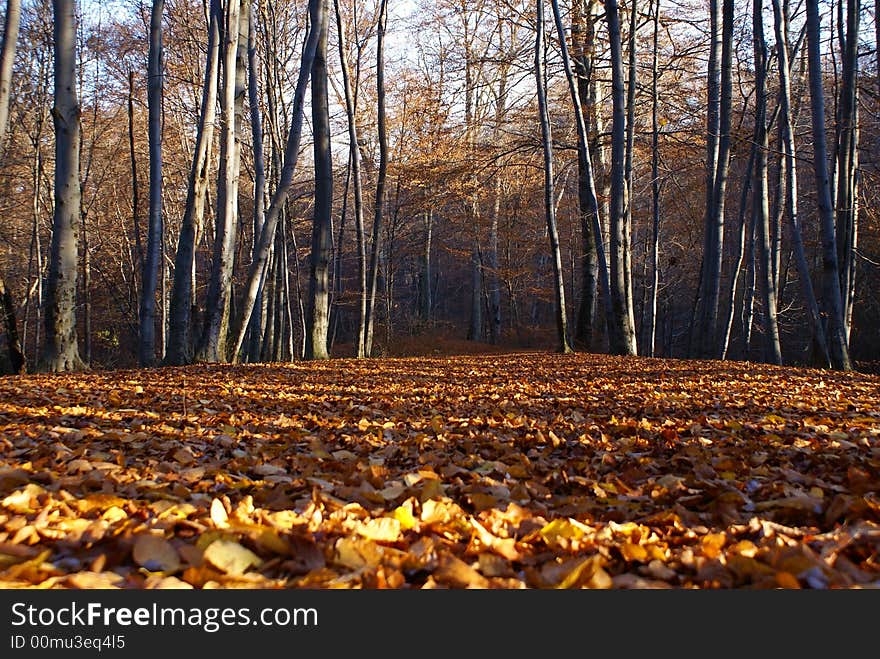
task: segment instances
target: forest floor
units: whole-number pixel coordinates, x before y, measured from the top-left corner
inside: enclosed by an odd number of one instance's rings
[[[238,366],[208,366],[0,378],[0,588],[432,588],[880,588],[880,377],[732,362],[706,362],[541,353],[520,353]]]

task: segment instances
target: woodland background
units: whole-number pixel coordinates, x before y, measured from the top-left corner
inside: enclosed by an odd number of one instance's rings
[[[821,215],[813,166],[816,157],[806,13],[811,6],[822,21],[818,36],[829,173],[847,347],[857,368],[874,369],[880,344],[877,101],[875,7],[852,1],[764,3],[673,1],[559,3],[587,130],[602,241],[596,241],[589,220],[575,114],[549,4],[537,52],[535,5],[514,0],[383,2],[197,2],[56,2],[24,0],[11,74],[8,125],[0,165],[0,266],[27,369],[38,369],[54,331],[46,321],[56,199],[53,70],[56,55],[53,10],[74,8],[81,206],[68,239],[75,250],[74,338],[79,359],[61,366],[120,367],[167,362],[232,360],[258,230],[280,178],[311,10],[324,12],[328,133],[332,162],[324,192],[316,194],[314,93],[305,95],[300,155],[260,282],[257,309],[239,358],[252,361],[290,360],[309,354],[316,217],[322,217],[327,354],[357,355],[362,299],[371,297],[374,354],[513,347],[559,347],[560,287],[564,296],[564,335],[576,348],[672,357],[701,356],[822,364],[795,254],[787,154],[797,163],[798,220],[807,265],[827,332]],[[175,332],[171,305],[186,212],[195,217],[190,318],[181,352],[170,354]],[[629,307],[630,345],[610,341],[596,243],[610,263],[612,289]],[[205,164],[204,211],[191,195],[205,97],[217,113]],[[241,149],[236,194],[222,188],[230,151],[223,143],[227,129]],[[729,166],[721,213],[705,192],[728,148]],[[789,63],[792,154],[785,145],[781,42]],[[218,22],[215,93],[205,94],[211,15]],[[198,350],[205,325],[223,320],[219,352]],[[541,130],[535,63],[546,78],[548,133]],[[218,308],[209,289],[212,276],[226,278],[231,292]],[[217,264],[221,218],[233,262],[225,270]],[[546,203],[544,147],[549,141],[552,189]],[[560,269],[555,268],[549,211],[554,210]],[[772,351],[768,315],[775,316],[781,352]],[[237,9],[241,37],[228,40],[226,26]],[[225,79],[235,80],[235,106],[224,105]],[[615,10],[620,34],[609,34],[609,6]],[[359,212],[354,198],[355,178],[363,185]],[[772,311],[763,292],[766,283],[775,294]],[[350,86],[348,116],[343,70]]]

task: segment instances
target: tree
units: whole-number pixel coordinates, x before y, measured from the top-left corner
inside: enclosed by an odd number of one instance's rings
[[[313,144],[315,175],[314,211],[313,215],[305,348],[305,359],[325,359],[329,356],[327,347],[330,305],[329,266],[332,240],[331,218],[332,206],[332,160],[331,156],[327,66],[328,16],[328,0],[314,4],[314,11],[310,15],[310,21],[319,31],[320,36],[311,72]]]
[[[763,26],[763,0],[753,0],[753,46],[755,62],[755,118],[754,141],[757,147],[756,157],[753,175],[753,210],[758,238],[761,271],[760,288],[763,310],[764,357],[770,363],[781,364],[782,360],[777,317],[777,302],[776,279],[773,266],[770,227],[768,187],[768,150],[766,72],[767,51]]]
[[[220,27],[220,0],[211,0],[209,9],[207,53],[202,98],[193,157],[188,179],[186,200],[180,230],[174,268],[174,276],[170,307],[170,322],[169,341],[166,359],[170,364],[186,364],[190,359],[190,345],[191,315],[194,280],[194,261],[196,237],[202,225],[209,181],[211,154],[213,147],[214,123],[219,75]]]
[[[206,304],[207,309],[203,333],[197,355],[199,361],[217,362],[227,360],[226,340],[235,242],[237,228],[241,130],[237,119],[241,114],[238,105],[238,98],[242,104],[246,90],[246,54],[248,13],[242,18],[241,5],[238,0],[227,0],[223,36],[223,83],[221,109],[220,169],[218,177],[217,214],[211,273]]]
[[[610,288],[613,311],[613,330],[610,334],[616,339],[612,351],[618,354],[633,355],[637,353],[635,334],[628,303],[631,298],[631,281],[626,265],[629,246],[626,221],[626,199],[627,195],[625,167],[626,124],[622,53],[618,4],[616,0],[605,0],[606,18],[608,25],[612,78],[612,102],[613,106],[611,142],[612,151],[610,205]]]
[[[380,0],[377,30],[376,69],[377,114],[379,153],[379,163],[376,179],[376,186],[374,206],[374,219],[372,231],[372,241],[367,284],[368,297],[364,344],[364,351],[367,356],[372,354],[376,309],[377,284],[379,276],[379,265],[381,236],[384,208],[384,200],[388,161],[388,143],[386,105],[384,45],[387,19],[387,0]]]
[[[560,245],[556,217],[556,204],[554,187],[552,134],[547,104],[546,83],[544,76],[544,69],[546,57],[544,34],[544,0],[536,0],[536,32],[534,70],[536,79],[539,117],[541,127],[544,163],[544,197],[545,215],[553,265],[555,302],[555,310],[558,346],[558,351],[564,353],[571,352],[568,336],[564,283]]]
[[[834,215],[827,161],[828,153],[825,132],[825,100],[822,67],[818,0],[806,0],[808,57],[813,151],[813,169],[816,189],[822,245],[822,301],[826,321],[831,360],[834,368],[844,370],[852,370],[845,322],[843,301],[840,285],[840,276]]]
[[[56,372],[75,370],[83,366],[77,346],[76,305],[78,234],[81,217],[81,200],[79,162],[80,144],[80,109],[77,91],[76,14],[74,0],[53,0],[54,29],[54,82],[55,96],[52,114],[55,132],[55,181],[53,226],[46,294],[44,363],[48,370]]]
[[[163,87],[163,62],[162,25],[164,9],[164,0],[154,0],[152,6],[149,35],[148,88],[150,172],[149,215],[146,258],[143,264],[140,310],[140,332],[139,361],[141,366],[152,366],[156,360],[155,330],[156,318],[156,295],[162,247],[163,224],[162,209],[163,186],[162,181],[162,109]]]
[[[276,234],[276,229],[283,215],[293,182],[293,178],[298,160],[302,133],[305,96],[321,36],[321,23],[317,24],[312,20],[306,40],[292,102],[291,123],[285,144],[281,169],[278,182],[271,198],[259,236],[257,255],[252,261],[248,271],[242,304],[243,308],[238,334],[232,354],[233,362],[238,360],[240,351],[261,284],[266,274],[270,253]],[[324,19],[327,13],[316,5],[324,0],[309,0],[309,15],[314,18]]]

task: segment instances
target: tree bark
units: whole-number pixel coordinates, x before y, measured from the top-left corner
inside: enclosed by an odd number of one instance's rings
[[[0,307],[2,307],[3,322],[7,340],[7,345],[10,361],[11,370],[15,374],[20,374],[25,372],[25,358],[22,349],[21,343],[17,329],[15,306],[11,292],[5,283],[1,274],[0,277]]]
[[[818,0],[806,0],[808,57],[813,146],[813,166],[822,243],[822,282],[823,289],[822,302],[826,319],[830,354],[833,369],[852,370],[845,326],[843,300],[840,287],[840,276],[835,229],[835,223],[827,161],[828,155],[825,131],[825,105],[823,83],[823,70],[821,58],[820,27]]]
[[[249,6],[250,18],[248,28],[248,101],[250,112],[253,149],[254,174],[253,232],[252,263],[259,259],[259,238],[264,220],[266,185],[266,176],[264,156],[262,120],[260,106],[256,35],[256,18],[253,5]],[[250,345],[246,351],[250,362],[259,358],[262,321],[262,286],[255,301],[255,307],[249,322]]]
[[[332,243],[331,214],[332,210],[332,164],[328,100],[327,55],[328,27],[327,23],[328,1],[323,0],[315,6],[315,13],[310,16],[312,25],[320,26],[320,34],[311,72],[313,144],[315,174],[314,213],[313,217],[306,328],[305,359],[328,359],[327,342],[329,326],[330,294],[329,286],[330,258]]]
[[[802,292],[815,345],[819,347],[823,367],[829,367],[831,363],[826,335],[812,282],[811,275],[802,239],[801,222],[798,206],[798,184],[791,98],[788,3],[780,0],[772,0],[774,16],[774,26],[777,46],[780,92],[780,123],[783,153],[786,164],[786,205],[791,228],[792,245]]]
[[[615,331],[610,333],[618,339],[612,349],[616,354],[635,355],[637,351],[634,329],[628,307],[628,301],[632,295],[626,291],[632,283],[628,276],[626,251],[628,247],[625,216],[626,192],[625,163],[626,131],[625,98],[621,41],[618,7],[617,0],[605,0],[612,75],[612,153],[610,207],[609,211],[611,260],[610,275],[611,298]]]
[[[361,171],[360,151],[358,141],[355,100],[351,82],[351,72],[347,57],[345,34],[338,0],[334,0],[334,5],[338,34],[338,44],[341,66],[345,99],[348,134],[351,182],[353,195],[358,275],[358,325],[355,354],[359,358],[366,356],[365,347],[367,304],[367,282],[365,236],[363,210],[363,189]]]
[[[187,363],[190,359],[191,314],[194,282],[193,269],[197,235],[203,222],[205,202],[207,195],[216,111],[216,101],[219,78],[220,26],[220,0],[211,0],[209,12],[207,55],[202,99],[194,153],[187,186],[187,194],[175,258],[174,275],[170,305],[170,330],[166,362],[178,365]]]
[[[238,193],[240,162],[240,129],[238,125],[237,98],[243,98],[246,91],[243,76],[239,74],[240,49],[246,50],[247,31],[246,18],[242,21],[240,0],[227,0],[224,23],[223,40],[223,83],[221,109],[220,169],[218,177],[217,212],[211,270],[206,303],[206,315],[201,339],[196,356],[198,362],[221,362],[227,359],[226,333],[228,329],[228,319],[238,211]]]
[[[160,264],[163,227],[162,204],[162,115],[163,83],[163,26],[164,0],[153,0],[149,32],[148,75],[148,121],[150,176],[149,201],[149,215],[146,258],[143,264],[139,322],[140,335],[139,348],[139,362],[142,367],[154,366],[156,359],[155,331],[156,319],[156,294]]]
[[[536,33],[534,67],[536,80],[539,115],[542,138],[544,161],[544,195],[545,215],[553,265],[554,285],[555,316],[557,332],[558,352],[565,353],[572,352],[568,338],[567,317],[561,252],[556,217],[556,203],[553,173],[553,152],[552,135],[546,93],[546,81],[544,75],[544,64],[546,56],[546,50],[544,38],[544,0],[536,0]],[[556,0],[552,0],[554,7],[554,19],[558,14]],[[560,40],[564,43],[564,32],[560,30]]]
[[[46,340],[44,348],[44,361],[46,369],[56,372],[75,370],[83,366],[78,352],[76,318],[77,261],[79,225],[81,220],[81,198],[79,165],[80,143],[80,108],[77,93],[76,13],[74,0],[53,0],[55,73],[54,81],[55,93],[53,116],[56,140],[55,149],[55,205],[46,298]]]
[[[379,271],[381,232],[384,208],[384,198],[387,172],[388,154],[388,143],[386,109],[385,74],[385,61],[384,50],[387,15],[387,0],[380,0],[377,29],[376,73],[378,138],[380,159],[377,174],[371,251],[367,285],[368,295],[364,345],[365,355],[370,356],[372,352],[376,308],[377,286]]]
[[[279,180],[266,212],[259,241],[259,250],[249,269],[242,304],[242,317],[238,334],[233,352],[233,360],[237,360],[244,338],[245,332],[255,305],[258,291],[266,271],[266,266],[273,242],[277,225],[288,200],[299,155],[302,132],[305,95],[315,56],[322,26],[311,23],[306,41],[292,103],[291,125],[288,133]],[[310,0],[309,5],[310,16],[324,17],[317,4],[323,0]]]
[[[12,76],[18,35],[20,26],[21,0],[7,0],[6,12],[2,44],[0,48],[0,157],[3,153],[9,114],[9,102],[11,90]]]
[[[757,147],[753,180],[753,211],[757,230],[760,262],[760,288],[763,310],[764,357],[768,363],[781,364],[782,360],[777,317],[777,301],[770,229],[768,182],[768,150],[766,71],[767,52],[763,26],[763,0],[753,0],[753,47],[755,62],[755,132],[754,141]]]

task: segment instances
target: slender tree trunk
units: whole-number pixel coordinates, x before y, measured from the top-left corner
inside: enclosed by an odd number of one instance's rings
[[[361,173],[360,151],[358,141],[355,100],[351,82],[351,73],[348,61],[344,30],[338,0],[334,0],[334,5],[338,35],[338,45],[341,65],[345,99],[349,145],[350,171],[353,195],[358,274],[358,327],[356,339],[356,356],[361,359],[366,355],[364,342],[366,333],[367,299],[367,286],[365,236],[363,210],[363,189]]]
[[[376,75],[377,95],[377,113],[379,152],[380,157],[377,176],[371,251],[367,285],[368,295],[364,349],[367,356],[372,354],[373,335],[374,331],[381,236],[388,157],[388,139],[386,122],[385,65],[384,49],[387,15],[387,0],[380,0],[377,28]]]
[[[562,353],[572,352],[568,339],[567,316],[565,301],[564,278],[560,245],[556,217],[556,209],[553,172],[553,149],[551,128],[546,93],[546,81],[544,75],[544,64],[546,56],[546,50],[544,38],[544,0],[536,0],[536,34],[534,68],[536,80],[544,159],[544,191],[545,213],[548,236],[550,241],[551,257],[553,261],[555,312],[558,346],[557,350]],[[564,32],[560,29],[561,40],[564,44]],[[554,1],[554,18],[558,15]]]
[[[202,334],[195,360],[203,362],[220,362],[227,360],[226,337],[231,289],[231,282],[238,214],[238,193],[240,158],[240,130],[237,126],[237,97],[246,93],[245,85],[239,86],[238,64],[242,27],[241,5],[238,0],[227,0],[224,22],[222,59],[223,79],[221,114],[220,158],[218,179],[217,210],[211,272],[206,303],[206,314]],[[245,29],[244,39],[246,44],[247,33]]]
[[[135,78],[134,71],[130,70],[128,74],[128,97],[127,101],[128,111],[128,129],[130,164],[132,184],[132,219],[135,249],[135,271],[132,276],[137,301],[136,313],[140,316],[139,294],[137,282],[139,273],[143,271],[144,257],[139,217],[140,213],[140,199],[135,141],[134,111]]]
[[[20,23],[21,9],[21,0],[7,0],[3,37],[0,47],[0,157],[3,153],[9,114],[9,102],[11,90],[13,67]]]
[[[312,105],[312,122],[314,137],[315,197],[312,230],[305,350],[305,359],[328,359],[327,342],[329,326],[330,295],[329,284],[330,258],[332,243],[331,215],[332,211],[332,158],[330,150],[330,136],[327,65],[328,0],[322,0],[310,18],[312,25],[319,25],[321,31],[311,73]]]
[[[155,329],[156,321],[156,295],[161,255],[161,245],[163,230],[162,203],[162,109],[163,87],[163,42],[162,25],[164,9],[164,0],[153,0],[149,34],[148,77],[149,147],[150,170],[149,215],[146,258],[143,264],[139,320],[140,335],[139,348],[139,362],[142,367],[154,366],[156,360]]]
[[[559,36],[564,69],[575,114],[578,139],[578,194],[580,219],[585,241],[593,240],[591,244],[584,246],[585,257],[584,274],[584,296],[580,305],[577,335],[578,341],[588,349],[592,344],[594,298],[597,274],[601,287],[607,324],[611,337],[612,352],[620,352],[622,341],[619,330],[613,322],[614,316],[611,300],[609,275],[604,247],[599,203],[591,154],[587,116],[582,105],[582,99],[588,92],[581,83],[576,82],[568,53],[558,0],[551,0],[556,29]],[[592,22],[589,18],[586,24],[590,29],[586,30],[583,41],[578,41],[579,49],[584,45],[578,64],[579,69],[592,76],[592,54],[587,60],[587,54],[592,46]],[[595,255],[595,269],[591,261]]]
[[[627,278],[626,259],[627,242],[625,214],[626,194],[625,162],[626,130],[625,100],[620,26],[617,0],[605,0],[606,16],[608,27],[612,76],[612,103],[613,107],[611,185],[610,200],[610,244],[611,258],[610,279],[613,320],[620,343],[613,352],[634,356],[637,352],[634,329],[628,307],[629,295],[626,288],[632,284]]]
[[[635,318],[633,292],[632,252],[633,246],[633,210],[634,200],[633,186],[635,123],[635,112],[637,81],[637,48],[636,41],[638,26],[638,0],[631,0],[629,9],[630,17],[630,32],[628,36],[628,75],[626,101],[626,119],[624,167],[625,186],[624,239],[624,247],[623,251],[624,261],[626,305],[630,325],[635,333]]]
[[[263,143],[263,132],[260,105],[256,34],[256,18],[253,5],[249,6],[250,18],[248,28],[248,101],[250,112],[252,134],[254,169],[254,194],[252,262],[259,260],[259,238],[264,220],[265,206],[266,176]],[[256,360],[260,353],[260,345],[262,321],[262,287],[260,288],[249,323],[249,331],[251,339],[247,352],[250,361]]]
[[[266,212],[260,236],[258,252],[249,269],[242,304],[243,308],[240,327],[233,352],[233,360],[237,359],[255,303],[260,285],[266,271],[266,265],[280,217],[287,203],[298,159],[302,133],[305,96],[317,49],[321,25],[311,23],[304,49],[300,69],[293,97],[291,123],[284,152],[283,163],[277,186],[272,195],[269,207]],[[327,15],[316,5],[323,0],[310,0],[309,7],[310,16],[317,16],[323,19]]]
[[[837,369],[852,370],[844,318],[844,309],[840,286],[840,275],[835,230],[834,209],[832,203],[827,160],[828,156],[825,132],[825,113],[818,0],[806,0],[808,53],[813,147],[813,164],[822,243],[822,256],[823,306],[828,325],[827,329],[832,366]]]
[[[747,248],[747,228],[752,226],[747,219],[747,209],[748,197],[751,187],[755,162],[757,155],[757,145],[753,142],[750,150],[750,154],[745,173],[743,177],[738,212],[738,222],[740,229],[736,251],[737,259],[732,270],[728,292],[728,303],[725,313],[725,319],[720,326],[723,330],[718,357],[723,360],[727,360],[731,333],[736,306],[736,295],[739,279]]]
[[[661,215],[660,210],[659,137],[658,71],[660,12],[660,0],[656,0],[653,10],[651,108],[652,112],[652,235],[650,253],[650,293],[643,332],[645,337],[646,356],[655,357],[657,333],[657,308],[659,281],[659,251]]]
[[[753,42],[755,62],[756,113],[755,120],[755,135],[754,139],[757,149],[753,179],[753,211],[755,215],[760,259],[760,291],[762,299],[763,313],[764,353],[765,360],[774,364],[782,363],[777,317],[777,298],[772,257],[772,248],[770,230],[768,183],[768,149],[766,71],[767,52],[763,26],[763,0],[753,0]]]
[[[220,0],[211,0],[209,14],[207,57],[201,107],[193,159],[188,181],[186,201],[178,240],[170,305],[170,329],[166,361],[171,364],[185,364],[190,358],[191,313],[194,288],[194,272],[196,240],[203,222],[205,203],[207,196],[216,112],[216,102],[219,77],[220,27]]]
[[[846,0],[846,29],[842,44],[843,54],[843,80],[840,88],[837,159],[836,232],[844,327],[845,335],[849,341],[855,285],[858,203],[858,69],[858,47],[860,4],[857,0]],[[839,0],[842,6],[844,0]]]
[[[703,357],[714,357],[717,351],[718,315],[723,249],[725,205],[731,143],[730,136],[731,126],[733,77],[732,73],[734,4],[732,0],[723,0],[722,5],[720,80],[719,92],[717,153],[714,159],[715,169],[714,175],[706,178],[711,181],[713,187],[706,213],[705,235],[701,287],[696,327],[699,334],[699,354]]]
[[[46,300],[46,338],[44,360],[46,369],[57,372],[75,370],[83,366],[78,352],[76,318],[77,259],[79,226],[81,218],[81,198],[79,165],[80,143],[80,109],[76,85],[76,17],[74,0],[53,0],[55,73],[54,79],[55,95],[53,114],[55,133],[55,205]]]
[[[777,47],[780,91],[780,122],[783,152],[786,163],[787,183],[786,181],[788,215],[790,220],[792,245],[802,292],[814,341],[821,353],[822,366],[827,367],[831,365],[828,344],[812,282],[811,275],[802,239],[801,222],[798,206],[798,190],[797,165],[791,102],[791,91],[789,49],[789,26],[788,3],[781,0],[772,0]]]
[[[433,222],[433,210],[429,208],[423,212],[424,224],[424,234],[423,249],[421,259],[421,270],[419,280],[419,314],[422,321],[430,322],[433,304],[432,291],[432,278],[431,257]]]
[[[3,323],[6,335],[11,368],[13,373],[18,374],[25,372],[25,360],[17,328],[15,306],[11,292],[5,283],[1,274],[0,277],[0,307],[2,307]]]

